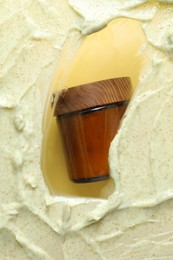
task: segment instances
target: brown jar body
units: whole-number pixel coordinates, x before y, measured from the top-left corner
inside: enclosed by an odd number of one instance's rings
[[[119,127],[120,121],[126,109],[127,105],[127,101],[118,102],[94,108],[91,108],[59,116],[57,118],[58,123],[62,137],[67,164],[69,176],[70,179],[75,182],[80,183],[90,182],[103,180],[109,178],[109,170],[108,157],[109,149],[111,142],[116,134]]]

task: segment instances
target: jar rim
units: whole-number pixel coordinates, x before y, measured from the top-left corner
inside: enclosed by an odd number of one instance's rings
[[[54,93],[54,116],[59,116],[70,113],[75,112],[94,107],[107,105],[107,104],[119,102],[123,101],[127,101],[130,99],[132,92],[131,80],[130,77],[117,77],[119,78],[114,78],[97,81],[84,84],[72,87],[58,91]]]

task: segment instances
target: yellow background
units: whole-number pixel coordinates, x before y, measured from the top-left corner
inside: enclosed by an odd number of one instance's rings
[[[138,83],[139,75],[141,69],[147,62],[147,57],[142,54],[141,50],[145,43],[145,37],[138,22],[128,19],[116,19],[110,23],[106,28],[99,32],[86,37],[83,41],[73,60],[69,71],[66,75],[66,77],[63,88],[93,81],[116,77],[129,76],[131,77],[133,88],[135,89]],[[52,113],[48,111],[46,120],[47,124],[47,135],[44,136],[44,140],[42,162],[42,167],[45,180],[50,190],[53,194],[57,194],[71,196],[96,197],[105,198],[109,196],[114,189],[114,185],[112,179],[101,182],[86,184],[76,184],[71,182],[68,178],[61,142],[55,118],[50,118]],[[54,90],[58,89],[58,83],[61,79],[61,68],[59,68],[57,80],[54,84]]]

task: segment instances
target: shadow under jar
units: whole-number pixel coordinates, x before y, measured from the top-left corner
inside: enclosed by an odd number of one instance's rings
[[[94,82],[66,89],[56,93],[54,101],[55,105],[54,116],[56,116],[62,138],[69,176],[72,181],[78,183],[84,183],[104,180],[109,178],[109,171],[108,156],[110,144],[117,132],[122,117],[127,107],[132,91],[130,78],[126,77],[116,78]]]

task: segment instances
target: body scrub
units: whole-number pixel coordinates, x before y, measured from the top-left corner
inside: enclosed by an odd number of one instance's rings
[[[57,118],[58,124],[62,138],[67,164],[69,176],[72,181],[80,183],[99,181],[109,178],[108,153],[111,141],[112,141],[118,129],[120,121],[126,109],[132,91],[130,78],[126,77],[121,78],[116,78],[90,83],[66,89],[56,93],[54,114]]]

